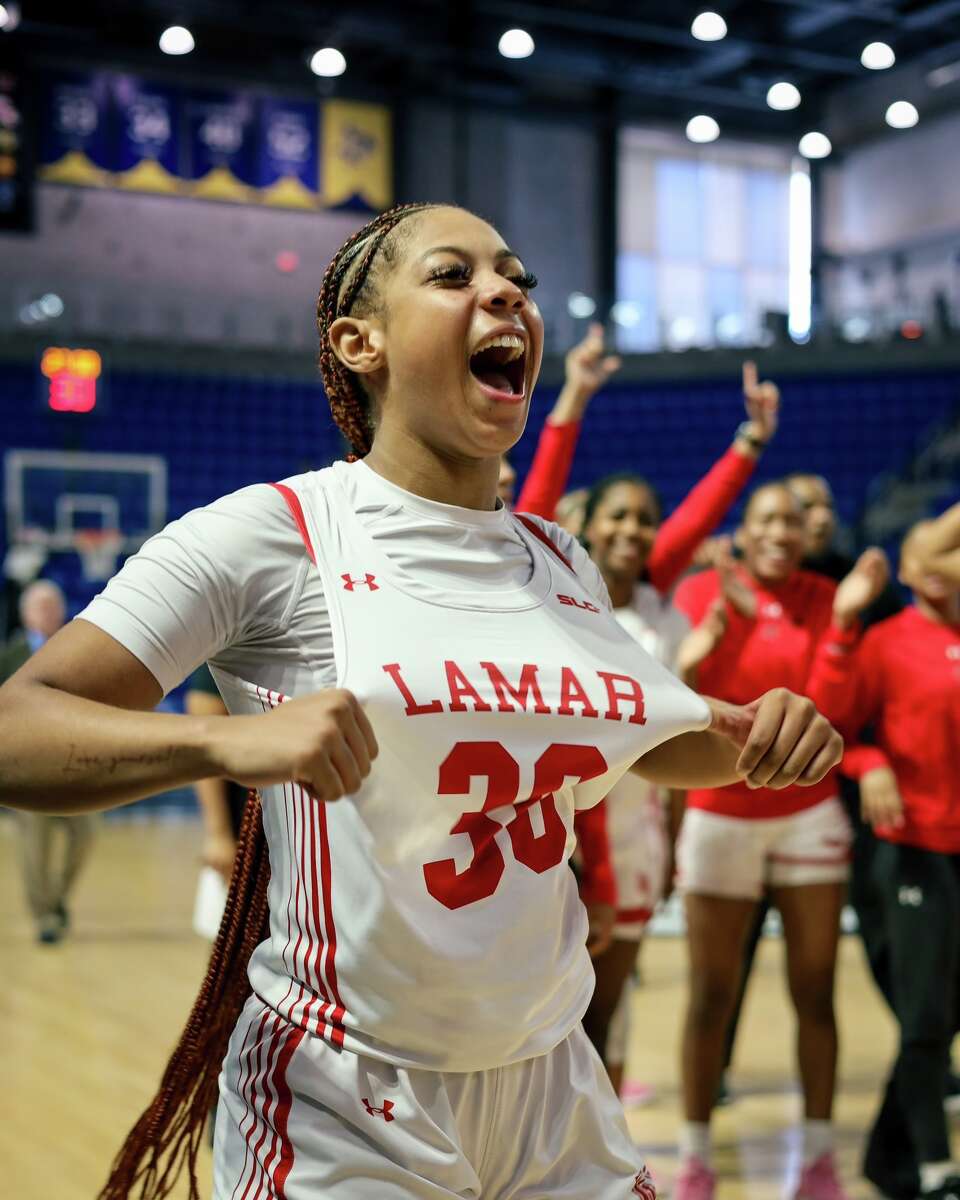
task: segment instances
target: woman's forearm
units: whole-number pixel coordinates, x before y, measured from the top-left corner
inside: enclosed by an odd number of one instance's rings
[[[213,723],[227,718],[192,717],[124,709],[75,696],[34,680],[17,681],[16,677],[0,690],[0,805],[54,814],[77,813],[110,808],[219,773],[213,756]]]
[[[738,781],[741,777],[736,768],[741,749],[722,734],[708,730],[684,734],[666,741],[639,759],[632,769],[649,781],[668,788],[679,789],[722,787]]]

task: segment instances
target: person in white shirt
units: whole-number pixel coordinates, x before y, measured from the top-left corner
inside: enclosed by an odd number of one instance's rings
[[[841,739],[806,700],[778,690],[743,708],[704,700],[686,688],[620,629],[586,553],[553,525],[514,517],[495,500],[500,456],[520,438],[542,353],[543,328],[523,263],[489,224],[453,206],[411,205],[381,215],[347,241],[325,274],[318,305],[323,380],[334,418],[361,460],[242,491],[172,524],[132,558],[99,598],[0,691],[1,802],[67,812],[112,806],[206,776],[232,777],[262,794],[247,810],[226,915],[200,995],[155,1099],[122,1148],[102,1198],[167,1196],[182,1162],[192,1167],[222,1060],[213,1197],[272,1195],[286,1200],[553,1196],[597,1200],[654,1194],[616,1098],[580,1024],[593,984],[585,915],[569,870],[574,810],[591,806],[638,760],[651,783],[684,786],[745,778],[769,786],[819,779],[840,758]],[[146,711],[205,656],[231,715],[202,719]]]

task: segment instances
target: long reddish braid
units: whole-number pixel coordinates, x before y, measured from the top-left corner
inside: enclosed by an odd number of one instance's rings
[[[358,376],[343,365],[334,353],[329,336],[330,327],[337,318],[351,313],[358,301],[363,299],[373,263],[379,252],[388,252],[393,231],[410,215],[438,206],[426,201],[397,206],[379,215],[352,235],[339,250],[325,272],[317,300],[317,324],[320,344],[319,363],[322,380],[334,421],[352,448],[351,459],[364,457],[371,449],[373,429],[368,398],[361,385]]]
[[[112,1166],[110,1176],[97,1200],[127,1200],[139,1184],[139,1200],[160,1200],[170,1194],[185,1164],[189,1174],[189,1200],[201,1200],[196,1174],[196,1163],[205,1123],[216,1098],[219,1071],[231,1035],[250,992],[246,966],[255,947],[269,935],[267,892],[270,874],[267,846],[263,831],[259,798],[251,792],[245,807],[225,911],[205,977],[181,1038],[172,1054],[155,1097],[130,1132]]]

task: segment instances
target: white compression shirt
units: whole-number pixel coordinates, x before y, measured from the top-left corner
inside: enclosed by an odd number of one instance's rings
[[[131,651],[155,677],[166,695],[205,660],[243,679],[256,679],[274,691],[292,696],[335,685],[336,672],[327,606],[319,573],[310,566],[301,536],[281,495],[267,483],[249,486],[183,516],[148,541],[78,616],[96,625]],[[345,474],[351,505],[362,523],[394,563],[449,591],[525,585],[533,571],[529,553],[506,509],[485,512],[433,502],[403,491],[360,462]],[[549,534],[574,566],[586,590],[603,606],[610,607],[606,588],[594,564],[574,537],[551,525]],[[308,475],[285,481],[295,490]]]

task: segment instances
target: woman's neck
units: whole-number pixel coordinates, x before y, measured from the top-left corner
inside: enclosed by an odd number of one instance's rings
[[[946,625],[955,625],[960,624],[960,596],[953,595],[936,605],[918,594],[914,593],[914,599],[915,605],[919,612],[933,622]]]
[[[627,577],[613,575],[601,570],[601,574],[604,580],[612,605],[615,609],[627,607],[632,600],[636,581]]]
[[[407,435],[400,442],[395,438],[377,439],[369,454],[363,460],[368,467],[398,487],[429,500],[474,510],[491,511],[496,508],[500,458],[467,459],[445,455]]]

